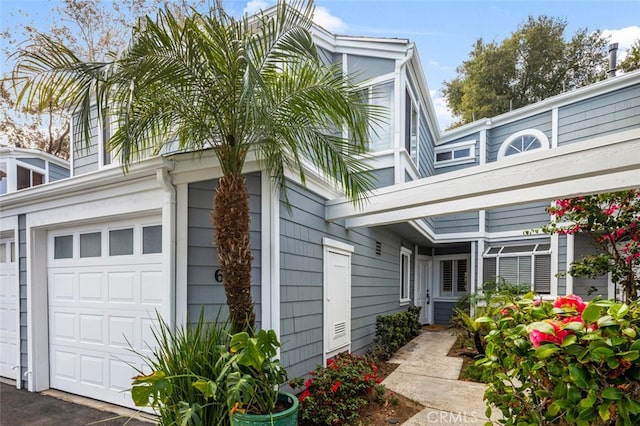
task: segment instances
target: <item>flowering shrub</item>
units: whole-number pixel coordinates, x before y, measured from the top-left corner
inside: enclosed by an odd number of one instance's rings
[[[570,234],[585,233],[591,236],[598,253],[572,262],[568,273],[575,277],[593,278],[611,272],[613,281],[620,284],[624,290],[625,301],[636,300],[640,286],[640,231],[640,190],[635,189],[613,193],[609,193],[558,200],[547,210],[555,217],[553,221],[541,229],[544,233]]]
[[[367,357],[354,355],[347,353],[341,353],[336,358],[328,360],[327,367],[318,367],[311,373],[311,377],[304,382],[304,390],[299,396],[299,415],[300,423],[304,425],[355,425],[360,415],[359,410],[368,404],[371,399],[379,398],[383,396],[385,392],[384,386],[380,384],[381,380],[377,376],[377,366]],[[300,387],[304,378],[299,378],[291,382],[292,387]]]
[[[558,298],[554,303],[534,299],[534,294],[528,294],[493,317],[484,317],[476,319],[492,328],[486,338],[486,355],[476,363],[490,372],[491,380],[484,396],[488,406],[487,415],[491,414],[492,407],[498,408],[504,416],[503,424],[510,425],[570,424],[585,425],[639,425],[640,420],[640,304],[637,300],[629,304],[597,299],[587,303],[572,295]]]

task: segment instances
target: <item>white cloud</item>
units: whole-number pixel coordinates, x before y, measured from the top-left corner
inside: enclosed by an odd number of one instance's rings
[[[430,93],[432,100],[436,113],[437,119],[439,123],[441,130],[446,129],[454,120],[451,112],[447,106],[444,97],[442,97],[441,93],[435,90],[430,90]]]
[[[315,11],[314,18],[314,22],[329,31],[334,33],[338,33],[343,34],[347,28],[347,24],[341,19],[331,14],[329,10],[325,8],[320,6],[316,6]]]
[[[630,48],[634,41],[640,39],[640,26],[632,26],[614,30],[607,29],[602,32],[605,37],[607,37],[610,43],[618,43],[618,60],[621,61],[625,58],[627,49]]]
[[[270,5],[270,3],[266,1],[262,0],[251,0],[249,1],[248,1],[244,9],[243,10],[243,14],[253,15],[254,14],[262,10],[267,9]]]

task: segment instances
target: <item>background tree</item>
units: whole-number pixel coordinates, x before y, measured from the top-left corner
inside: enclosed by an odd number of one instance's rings
[[[551,234],[567,234],[584,233],[590,236],[595,250],[595,254],[575,260],[570,266],[568,273],[575,277],[593,278],[610,273],[613,281],[623,288],[625,301],[638,300],[640,285],[640,190],[634,190],[583,196],[556,201],[548,211],[555,216],[554,220],[544,227],[542,231]]]
[[[294,2],[291,6],[280,0],[272,14],[236,19],[226,14],[219,3],[206,14],[195,13],[180,19],[169,10],[160,11],[157,19],[145,18],[134,30],[133,41],[121,54],[106,62],[83,61],[64,45],[45,37],[45,44],[28,46],[19,51],[15,75],[22,80],[23,90],[18,98],[28,107],[33,107],[65,90],[59,107],[77,108],[85,132],[90,124],[91,104],[97,99],[98,115],[110,114],[119,127],[109,142],[125,167],[137,159],[139,153],[151,151],[158,153],[166,143],[177,141],[181,149],[188,151],[211,149],[216,156],[222,172],[215,195],[212,218],[231,322],[235,331],[253,328],[255,317],[251,292],[251,251],[249,241],[248,193],[243,168],[248,155],[255,153],[286,199],[285,170],[294,170],[305,181],[305,161],[309,160],[326,178],[343,188],[347,197],[355,201],[372,186],[372,179],[361,159],[366,149],[371,119],[373,123],[380,112],[363,102],[358,90],[338,68],[325,66],[319,57],[310,31],[314,8],[312,0]]]
[[[452,127],[458,126],[485,117],[490,117],[516,109],[560,93],[606,78],[607,61],[606,40],[599,31],[590,32],[585,29],[578,30],[569,40],[565,40],[566,21],[546,16],[531,17],[506,39],[500,43],[492,42],[486,43],[481,39],[477,40],[467,60],[456,69],[458,75],[455,79],[444,82],[443,94],[451,111],[458,119]]]
[[[630,48],[626,50],[626,55],[625,59],[621,62],[619,66],[623,71],[628,72],[640,69],[640,39],[636,39]]]
[[[116,0],[109,2],[98,0],[61,0],[61,4],[53,9],[53,25],[43,32],[51,39],[66,45],[81,59],[87,61],[106,60],[110,52],[119,52],[126,46],[135,20],[157,9],[163,0]],[[15,104],[15,91],[7,75],[3,75],[0,90],[0,134],[9,144],[39,149],[66,159],[69,157],[69,122],[68,111],[61,110],[53,97],[49,103],[38,108],[27,109]],[[1,35],[7,46],[3,52],[5,63],[11,63],[12,53],[16,51],[20,45],[27,44],[33,46],[43,44],[42,35],[33,24],[19,25],[2,29]],[[200,6],[204,0],[182,0],[172,2],[174,10],[188,10],[188,6]],[[19,10],[11,13],[21,14]]]

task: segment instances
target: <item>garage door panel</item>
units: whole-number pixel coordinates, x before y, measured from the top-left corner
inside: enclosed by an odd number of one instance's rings
[[[127,390],[131,387],[131,378],[139,373],[136,368],[144,371],[144,360],[132,350],[144,355],[151,354],[147,346],[155,344],[151,328],[157,323],[156,312],[165,315],[168,309],[168,302],[162,254],[146,255],[139,252],[140,242],[135,240],[132,255],[110,256],[111,250],[101,250],[101,257],[79,257],[76,248],[73,259],[55,259],[55,249],[49,256],[48,274],[49,282],[49,328],[51,387],[113,403],[132,407],[133,403]],[[83,235],[81,230],[56,230],[56,234],[50,234],[49,242],[55,244],[54,238],[59,235],[74,234],[74,241],[80,241],[76,234]],[[111,229],[106,223],[101,230],[103,242]],[[99,227],[93,225],[89,231],[96,234]],[[143,232],[133,232],[135,238],[141,236]],[[135,224],[126,228],[136,228]]]

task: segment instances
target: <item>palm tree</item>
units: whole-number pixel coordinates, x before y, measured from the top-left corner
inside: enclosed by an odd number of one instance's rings
[[[235,330],[253,329],[255,317],[251,295],[251,254],[249,240],[248,194],[243,169],[247,155],[254,153],[286,198],[285,170],[294,170],[305,180],[305,163],[312,162],[322,175],[342,188],[346,196],[355,202],[362,199],[373,183],[363,159],[372,122],[376,122],[380,112],[364,102],[357,89],[337,67],[325,65],[319,58],[311,33],[314,0],[296,0],[291,6],[280,0],[274,12],[236,19],[226,14],[219,1],[206,15],[194,11],[188,16],[175,17],[168,9],[160,11],[156,19],[143,18],[134,29],[132,41],[125,51],[108,62],[81,62],[69,49],[49,39],[38,47],[27,47],[17,52],[13,79],[21,88],[18,99],[30,105],[55,99],[61,106],[76,110],[87,136],[91,107],[97,103],[98,116],[111,115],[119,126],[109,142],[111,150],[118,155],[125,168],[144,152],[158,153],[166,143],[177,141],[183,151],[213,150],[223,171],[215,195],[212,218],[231,322]]]

